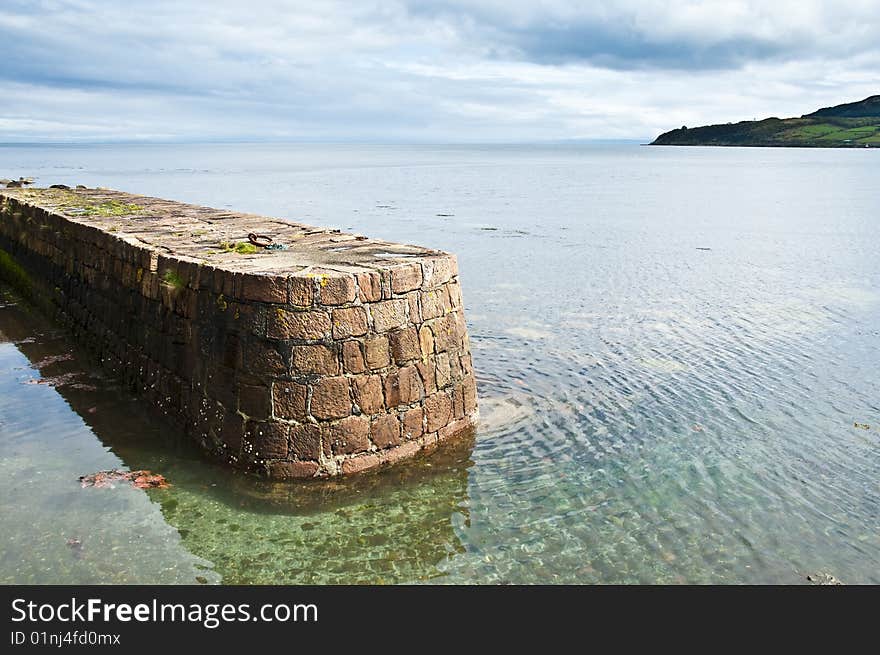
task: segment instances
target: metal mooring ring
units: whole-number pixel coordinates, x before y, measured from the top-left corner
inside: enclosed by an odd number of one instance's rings
[[[260,235],[253,233],[249,233],[248,238],[249,242],[256,247],[265,248],[272,244],[273,240],[271,236],[265,235]]]

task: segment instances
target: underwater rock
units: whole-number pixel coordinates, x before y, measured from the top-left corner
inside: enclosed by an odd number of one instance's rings
[[[128,483],[132,486],[139,489],[158,488],[168,488],[170,485],[164,477],[158,474],[154,474],[148,470],[123,471],[117,470],[107,470],[80,477],[81,487],[115,488],[116,483]]]

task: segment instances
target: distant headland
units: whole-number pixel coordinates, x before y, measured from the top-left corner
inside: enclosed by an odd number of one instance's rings
[[[864,147],[880,148],[880,95],[874,95],[860,101],[824,108],[797,118],[768,118],[763,120],[713,125],[691,128],[683,127],[661,134],[650,145],[754,146],[761,147]]]

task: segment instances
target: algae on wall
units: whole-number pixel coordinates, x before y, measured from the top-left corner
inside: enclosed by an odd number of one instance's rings
[[[11,255],[0,247],[0,278],[22,294],[30,297],[33,292],[33,284],[31,278],[27,273],[14,259]]]

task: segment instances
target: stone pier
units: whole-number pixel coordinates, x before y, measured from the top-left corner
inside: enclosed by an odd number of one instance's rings
[[[275,478],[312,478],[355,473],[404,459],[472,427],[477,414],[476,391],[455,257],[447,253],[274,219],[100,189],[18,189],[0,190],[0,272],[25,291],[50,302],[63,322],[100,358],[105,368],[191,435],[208,454],[235,467]]]

